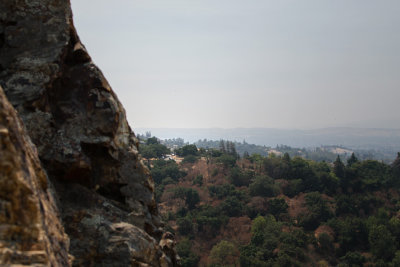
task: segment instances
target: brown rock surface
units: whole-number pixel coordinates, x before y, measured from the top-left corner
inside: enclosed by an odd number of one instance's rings
[[[12,106],[7,100],[0,86],[0,190],[0,265],[23,264],[34,264],[38,266],[68,266],[68,239],[61,224],[52,189],[48,181],[46,174],[41,167],[37,152],[24,130],[21,122]]]
[[[156,266],[176,266],[176,257],[171,246],[164,246],[168,242],[162,238],[163,230],[153,193],[154,185],[148,171],[141,162],[138,152],[138,142],[127,122],[124,109],[101,72],[93,63],[77,35],[72,20],[72,15],[69,1],[53,0],[1,0],[0,5],[0,82],[9,100],[18,111],[25,124],[28,134],[37,148],[41,162],[55,188],[65,229],[71,240],[70,253],[76,258],[72,265],[81,266]],[[165,254],[159,244],[160,240],[165,250]]]

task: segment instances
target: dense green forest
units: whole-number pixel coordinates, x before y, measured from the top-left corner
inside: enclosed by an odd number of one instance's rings
[[[177,247],[183,266],[252,266],[391,266],[400,266],[400,154],[390,165],[374,160],[359,160],[354,153],[344,161],[338,155],[332,163],[314,161],[298,156],[292,156],[287,152],[279,156],[272,154],[266,157],[258,154],[239,156],[234,142],[220,142],[218,148],[199,148],[195,145],[185,145],[175,150],[176,160],[164,159],[169,150],[155,138],[146,138],[141,146],[141,151],[151,171],[156,187],[156,196],[163,218],[168,224],[169,230],[176,235],[178,242]]]

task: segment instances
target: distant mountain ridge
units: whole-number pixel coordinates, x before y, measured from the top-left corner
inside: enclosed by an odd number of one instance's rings
[[[245,140],[246,142],[259,145],[274,146],[282,144],[297,147],[317,147],[323,145],[340,145],[355,149],[400,150],[400,129],[368,128],[334,127],[336,128],[325,128],[304,130],[294,129],[255,128],[232,128],[228,129],[216,128],[136,128],[136,131],[143,134],[148,131],[154,135],[162,139],[167,139],[180,137],[189,142],[194,142],[200,139],[208,139],[215,140],[222,139],[236,141],[241,141]]]

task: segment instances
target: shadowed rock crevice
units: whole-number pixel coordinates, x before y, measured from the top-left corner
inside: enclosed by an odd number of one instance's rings
[[[125,186],[126,184],[113,183],[109,183],[102,187],[99,187],[97,190],[98,193],[103,196],[109,199],[114,200],[122,204],[126,204],[125,199],[125,198],[121,193],[121,187]]]
[[[0,32],[0,48],[2,48],[4,46],[5,42],[5,36],[4,32]],[[0,67],[0,71],[4,70],[4,68],[2,67]]]

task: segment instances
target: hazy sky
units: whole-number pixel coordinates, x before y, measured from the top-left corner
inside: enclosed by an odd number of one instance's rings
[[[248,1],[236,0],[71,0],[75,24],[81,39],[95,62],[102,70],[127,110],[128,119],[132,127],[182,127],[186,128],[223,127],[313,128],[334,126],[381,127],[400,128],[400,1],[396,0],[252,0]]]

